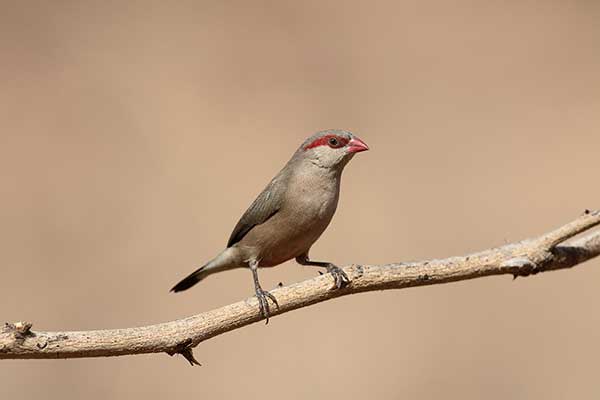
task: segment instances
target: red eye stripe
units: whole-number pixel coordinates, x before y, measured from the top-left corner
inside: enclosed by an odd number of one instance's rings
[[[319,138],[310,143],[304,147],[304,150],[309,150],[309,149],[325,145],[335,148],[344,147],[349,141],[347,138],[332,134],[330,135],[326,135]],[[331,146],[328,141],[332,138],[334,138],[338,141],[336,146]]]

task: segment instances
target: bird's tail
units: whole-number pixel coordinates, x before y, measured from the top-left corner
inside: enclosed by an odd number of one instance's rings
[[[214,259],[209,262],[192,273],[182,280],[171,289],[171,291],[177,293],[186,290],[190,288],[208,276],[214,273],[229,269],[236,268],[237,266],[233,259],[232,249],[228,248]]]
[[[202,266],[191,274],[182,280],[171,289],[171,291],[177,293],[189,289],[204,278],[206,274],[205,269],[206,266]]]

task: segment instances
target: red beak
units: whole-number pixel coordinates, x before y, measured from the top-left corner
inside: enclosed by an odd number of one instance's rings
[[[348,144],[348,151],[351,153],[356,153],[369,150],[369,149],[368,145],[359,138],[355,136],[355,137],[352,138]]]

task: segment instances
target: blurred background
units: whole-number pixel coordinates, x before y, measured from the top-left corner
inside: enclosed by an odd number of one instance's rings
[[[312,251],[313,257],[340,263],[385,263],[463,254],[540,234],[580,215],[585,208],[599,208],[600,84],[600,2],[584,1],[442,2],[438,1],[351,2],[353,1],[3,2],[0,18],[0,263],[0,321],[30,320],[38,330],[81,330],[137,326],[182,318],[252,296],[251,273],[241,270],[215,275],[190,291],[173,296],[171,286],[222,249],[237,219],[308,134],[327,127],[354,130],[373,150],[356,156],[345,172],[340,205],[335,220]],[[0,362],[0,399],[162,399],[166,398],[357,399],[599,399],[600,259],[578,268],[513,281],[509,276],[413,289],[362,294],[339,299],[275,317],[267,327],[260,323],[203,342],[194,353],[204,366],[191,369],[184,359],[163,354],[105,359]],[[290,262],[260,274],[265,288],[312,278],[317,270]]]

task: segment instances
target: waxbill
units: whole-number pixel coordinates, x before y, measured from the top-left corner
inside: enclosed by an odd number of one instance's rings
[[[309,251],[311,247],[328,226],[336,210],[339,196],[341,175],[345,166],[355,154],[370,149],[365,143],[350,132],[342,130],[325,130],[317,133],[308,138],[298,149],[280,172],[276,175],[245,212],[231,233],[226,249],[206,264],[174,286],[171,291],[178,292],[188,289],[209,275],[217,272],[238,268],[250,268],[261,313],[268,322],[270,311],[268,298],[278,307],[276,297],[262,289],[259,282],[257,268],[262,267],[272,267],[294,258],[301,265],[324,267],[334,278],[334,288],[340,289],[350,282],[346,274],[332,263],[309,260]]]

